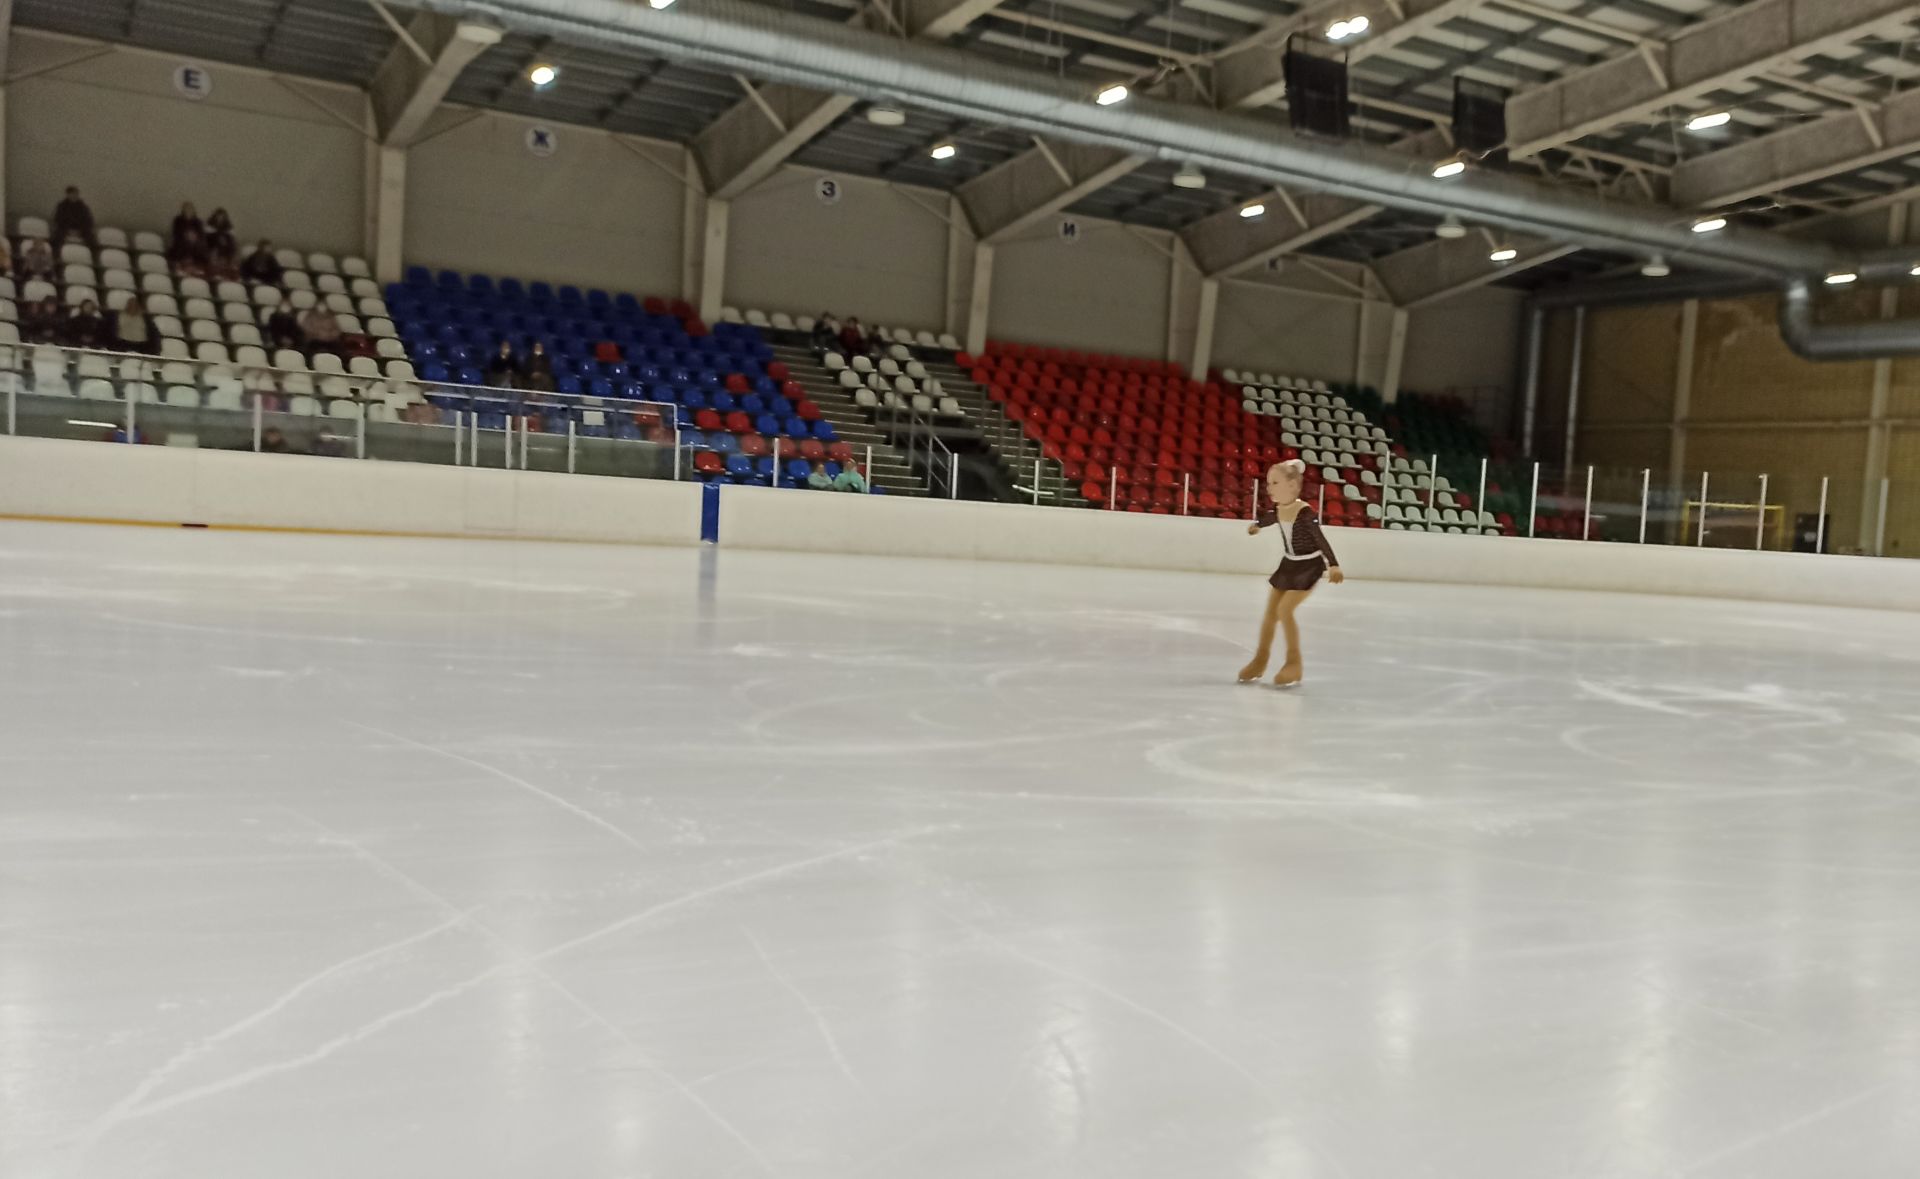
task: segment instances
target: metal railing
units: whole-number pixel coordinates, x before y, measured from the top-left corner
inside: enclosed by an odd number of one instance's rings
[[[937,433],[937,418],[916,408],[906,394],[889,394],[886,406],[889,439],[904,456],[909,472],[923,468],[931,498],[959,498],[959,458]]]
[[[30,345],[0,347],[0,384],[4,384],[6,434],[323,455],[677,479],[690,472],[675,405],[503,387],[461,385],[365,373],[299,370],[225,362],[164,358],[143,354]]]

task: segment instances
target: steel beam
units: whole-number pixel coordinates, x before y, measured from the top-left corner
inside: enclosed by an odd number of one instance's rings
[[[693,144],[709,194],[719,199],[730,200],[756,185],[856,104],[855,98],[775,83],[758,87],[755,93],[729,109],[698,135]]]
[[[1485,237],[1474,235],[1452,240],[1437,239],[1374,261],[1374,270],[1397,306],[1410,310],[1438,302],[1533,267],[1576,253],[1580,247],[1531,239],[1512,241],[1520,256],[1509,263],[1494,263],[1489,257],[1491,250]]]
[[[401,149],[413,142],[465,67],[504,36],[500,28],[430,12],[418,12],[406,26],[407,38],[398,38],[374,76],[370,89],[380,144]],[[416,46],[432,59],[424,62],[415,51]]]
[[[1617,125],[1650,118],[1751,77],[1821,53],[1841,49],[1883,27],[1895,26],[1920,10],[1911,0],[1755,0],[1719,18],[1685,28],[1666,43],[1648,43],[1550,84],[1512,97],[1508,102],[1507,118],[1513,154],[1523,156],[1565,144]]]
[[[1220,108],[1244,109],[1272,104],[1284,96],[1284,46],[1291,35],[1322,35],[1333,22],[1364,15],[1370,21],[1368,32],[1346,50],[1349,62],[1355,64],[1393,48],[1456,17],[1486,6],[1489,0],[1321,0],[1292,15],[1270,22],[1266,28],[1223,51],[1215,65],[1215,88]]]
[[[1259,219],[1243,218],[1240,205],[1203,218],[1180,233],[1204,274],[1215,277],[1229,277],[1301,249],[1318,240],[1363,223],[1382,210],[1383,206],[1322,194],[1293,195],[1277,189],[1262,200],[1267,210]],[[1411,135],[1393,148],[1416,159],[1437,158],[1445,153],[1450,144],[1438,130]]]
[[[1684,208],[1713,208],[1780,191],[1920,152],[1920,91],[1906,91],[1879,104],[1844,110],[1782,129],[1679,164],[1672,173],[1671,190],[1674,202]]]
[[[1036,140],[1036,147],[961,185],[956,192],[979,239],[990,244],[1004,241],[1132,171],[1145,162],[1145,157],[1105,148]]]

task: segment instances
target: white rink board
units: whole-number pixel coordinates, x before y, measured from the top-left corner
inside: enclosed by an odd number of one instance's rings
[[[0,515],[455,536],[684,545],[697,544],[702,494],[696,484],[414,464],[0,437]],[[722,492],[721,543],[728,548],[975,560],[1253,575],[1271,572],[1279,554],[1273,533],[1251,539],[1242,522],[982,503],[731,487]],[[1328,530],[1350,576],[1372,580],[1676,595],[1880,609],[1920,610],[1920,561],[1340,529]]]
[[[357,532],[688,545],[698,541],[699,493],[696,486],[659,481],[388,462],[55,440],[0,438],[0,515]]]
[[[790,495],[770,489],[728,488],[724,493],[722,544],[728,547],[1064,564],[1196,572],[1269,573],[1277,563],[1280,545],[1271,532],[1250,539],[1245,522],[870,496]],[[1680,595],[1920,611],[1920,561],[1857,558],[1335,528],[1327,533],[1349,576],[1374,580]]]

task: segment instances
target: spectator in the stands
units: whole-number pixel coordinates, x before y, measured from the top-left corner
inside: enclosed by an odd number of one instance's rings
[[[857,355],[865,355],[868,350],[868,338],[857,317],[850,317],[840,331],[840,342],[842,350],[850,357]]]
[[[223,244],[228,252],[237,256],[238,249],[231,217],[224,208],[217,208],[206,222],[205,232],[210,250],[218,254]]]
[[[54,255],[49,243],[44,239],[34,238],[22,248],[19,270],[22,277],[51,278],[54,268]]]
[[[816,460],[811,463],[811,471],[807,479],[807,485],[810,489],[819,490],[830,490],[833,486],[833,481],[826,471],[824,462]]]
[[[823,357],[826,352],[836,350],[838,345],[837,330],[838,326],[831,314],[823,311],[812,328],[809,339],[810,346],[817,358]]]
[[[11,243],[4,235],[0,235],[0,277],[12,277],[14,273],[14,260]]]
[[[41,300],[28,304],[21,325],[22,338],[29,344],[54,344],[62,342],[65,332],[65,317],[63,309],[55,297],[48,296]]]
[[[441,411],[429,402],[422,400],[408,404],[401,415],[403,421],[412,424],[420,424],[437,425],[442,423]]]
[[[277,307],[267,321],[267,332],[269,340],[275,349],[290,349],[299,350],[304,347],[305,337],[297,314],[289,298],[283,295]]]
[[[184,276],[206,278],[210,258],[204,234],[196,224],[176,233],[167,256],[174,270]]]
[[[869,490],[867,482],[857,466],[850,462],[844,465],[840,473],[833,481],[833,489],[842,492],[865,493]]]
[[[91,249],[98,250],[98,244],[93,213],[81,196],[77,187],[69,186],[65,191],[65,198],[56,205],[52,219],[53,244],[57,247],[70,235],[79,237]]]
[[[209,277],[217,281],[235,281],[239,279],[239,261],[231,236],[210,241],[208,270]]]
[[[105,326],[96,303],[91,299],[83,301],[75,312],[68,320],[66,325],[65,342],[75,348],[92,349],[100,347],[104,336]]]
[[[190,233],[194,234],[200,244],[204,245],[206,237],[206,227],[191,202],[183,202],[180,213],[172,220],[170,240],[173,247],[178,249]]]
[[[520,382],[521,387],[534,391],[551,392],[556,388],[551,357],[547,352],[543,341],[535,338],[531,343],[522,367]]]
[[[280,429],[268,426],[261,435],[260,450],[264,453],[292,453],[292,447]]]
[[[504,338],[498,342],[495,352],[489,356],[485,374],[486,384],[495,387],[512,387],[520,373],[520,364],[510,342]]]
[[[113,318],[113,337],[115,347],[120,351],[149,354],[158,353],[158,336],[150,319],[146,313],[143,301],[139,296],[133,296]]]
[[[333,311],[323,303],[316,302],[301,318],[300,326],[305,335],[310,353],[315,354],[323,352],[339,355],[342,350],[343,331]]]
[[[263,239],[257,245],[254,251],[245,258],[240,267],[241,274],[245,281],[279,287],[284,276],[284,268],[275,255],[270,241]]]

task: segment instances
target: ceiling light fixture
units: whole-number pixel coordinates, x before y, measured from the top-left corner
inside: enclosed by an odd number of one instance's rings
[[[1726,126],[1732,119],[1731,111],[1716,111],[1693,116],[1685,125],[1686,129],[1691,132],[1702,132]]]
[[[1920,264],[1917,264],[1909,270],[1909,275],[1913,277],[1920,277]]]
[[[1664,257],[1656,254],[1649,258],[1643,265],[1640,272],[1643,276],[1651,278],[1664,278],[1671,274],[1671,267]]]
[[[906,122],[906,116],[903,110],[887,106],[878,105],[867,108],[867,118],[870,123],[877,126],[889,127],[900,126]]]
[[[650,7],[656,10],[663,10],[671,6],[676,0],[649,0]]]
[[[1330,41],[1344,41],[1363,34],[1370,28],[1370,19],[1364,15],[1358,15],[1346,20],[1338,21],[1328,27],[1325,34]]]
[[[1701,234],[1716,232],[1725,228],[1728,223],[1725,217],[1714,216],[1697,221],[1691,227],[1693,232]]]
[[[932,148],[929,153],[931,158],[938,161],[944,161],[952,158],[958,153],[955,145],[949,142],[940,144]]]
[[[1465,237],[1468,231],[1466,227],[1456,215],[1449,213],[1435,229],[1434,233],[1436,237],[1447,240],[1455,240]]]
[[[1253,219],[1263,216],[1266,211],[1265,204],[1256,203],[1242,207],[1239,214],[1243,219]]]
[[[1432,170],[1432,176],[1437,179],[1447,179],[1461,175],[1466,171],[1467,165],[1464,159],[1455,157],[1437,164]]]
[[[1172,178],[1172,183],[1177,187],[1185,189],[1202,189],[1206,187],[1206,176],[1196,165],[1186,164],[1177,171]]]
[[[1858,280],[1859,276],[1856,272],[1836,272],[1828,275],[1824,281],[1828,286],[1839,286],[1850,285]]]
[[[1495,263],[1502,264],[1514,261],[1518,256],[1518,249],[1509,246],[1497,248],[1489,254],[1489,260]]]
[[[1101,106],[1110,106],[1126,100],[1129,96],[1129,91],[1126,85],[1116,83],[1103,88],[1097,93],[1095,101]]]
[[[543,90],[552,86],[557,80],[559,73],[558,69],[550,64],[540,63],[534,65],[528,70],[527,77],[532,86],[536,89]]]

